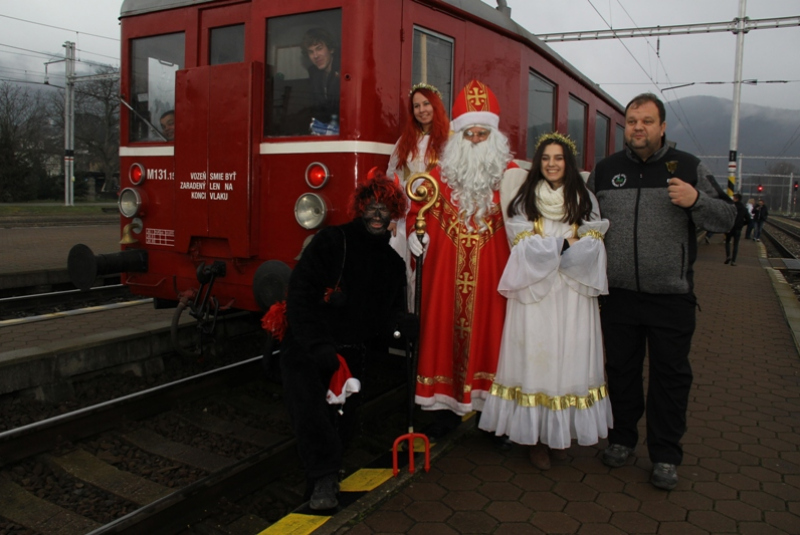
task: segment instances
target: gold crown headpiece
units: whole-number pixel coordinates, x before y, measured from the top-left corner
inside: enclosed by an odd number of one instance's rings
[[[573,156],[577,157],[577,149],[575,144],[572,139],[558,132],[552,132],[543,134],[538,138],[536,146],[537,152],[542,143],[552,140],[557,141],[569,147],[573,154]]]
[[[426,89],[435,93],[440,98],[442,98],[440,91],[434,86],[423,82],[413,85],[409,93],[410,98],[416,90],[420,89]]]

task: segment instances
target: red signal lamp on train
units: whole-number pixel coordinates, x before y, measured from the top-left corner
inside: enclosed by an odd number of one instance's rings
[[[129,169],[129,176],[130,182],[134,185],[140,185],[143,181],[146,175],[145,169],[143,165],[139,163],[133,163]]]
[[[324,186],[327,182],[330,176],[328,168],[323,164],[319,162],[314,162],[309,164],[305,173],[305,179],[307,184],[314,189],[318,189]]]

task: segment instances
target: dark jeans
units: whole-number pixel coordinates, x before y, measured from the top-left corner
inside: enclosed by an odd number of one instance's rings
[[[733,229],[729,232],[725,234],[725,243],[726,257],[735,263],[738,253],[739,245],[741,234],[741,228],[737,229]],[[731,255],[730,246],[731,238],[733,241],[733,252]]]
[[[752,234],[754,227],[754,221],[750,220],[747,225],[747,229],[745,235],[745,239],[751,239]]]
[[[764,224],[764,220],[759,220],[754,222],[754,226],[753,239],[758,240],[760,239],[762,228]]]
[[[651,461],[678,464],[682,462],[683,453],[680,441],[686,429],[686,412],[693,375],[688,357],[695,325],[696,298],[693,294],[673,295],[644,293],[610,288],[610,294],[601,300],[601,318],[606,356],[606,368],[614,425],[609,431],[608,442],[634,448],[639,440],[637,425],[645,411],[643,371],[645,355],[649,354],[649,371],[646,408],[647,445]]]

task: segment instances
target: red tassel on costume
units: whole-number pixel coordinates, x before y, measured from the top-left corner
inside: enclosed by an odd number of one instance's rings
[[[273,304],[262,318],[261,322],[262,328],[269,332],[277,340],[282,340],[288,327],[288,323],[286,315],[286,301],[281,301]]]

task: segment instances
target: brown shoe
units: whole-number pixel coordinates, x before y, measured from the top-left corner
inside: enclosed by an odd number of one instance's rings
[[[551,469],[551,464],[549,454],[549,446],[539,443],[530,448],[529,455],[530,460],[533,466],[543,471]]]
[[[550,456],[553,461],[561,462],[566,461],[568,457],[567,453],[565,449],[550,449]]]

